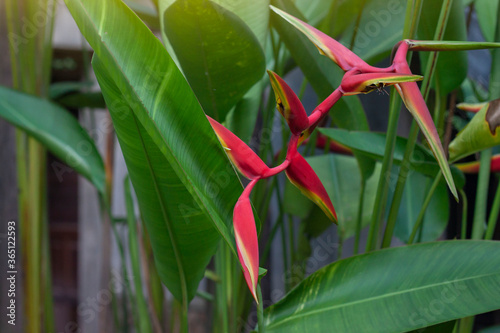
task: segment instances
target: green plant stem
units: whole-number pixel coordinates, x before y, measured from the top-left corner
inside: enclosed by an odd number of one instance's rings
[[[467,224],[468,206],[468,202],[466,194],[464,190],[460,188],[459,192],[461,196],[462,200],[463,210],[462,208],[462,213],[461,232],[461,239],[466,239],[467,229]]]
[[[257,308],[258,328],[258,332],[261,333],[265,333],[264,321],[263,316],[263,301],[260,283],[260,281],[257,286],[257,295],[258,301]]]
[[[365,190],[366,186],[366,181],[364,177],[362,176],[360,188],[360,193],[359,204],[358,208],[356,226],[355,235],[354,246],[354,250],[353,250],[355,255],[359,253],[360,234],[361,234],[364,205]]]
[[[395,93],[394,87],[390,99],[390,111],[387,133],[387,138],[384,157],[382,163],[381,172],[381,176],[378,183],[374,206],[370,223],[370,227],[366,247],[366,252],[374,251],[377,247],[379,234],[380,222],[382,218],[387,200],[389,177],[393,162],[393,155],[395,146],[398,120],[399,120],[401,101],[399,97]]]
[[[473,222],[471,239],[482,239],[484,232],[484,225],[486,221],[487,200],[488,190],[490,171],[490,164],[492,153],[492,149],[487,149],[482,151],[480,155],[480,167],[479,171],[477,188]]]
[[[498,186],[497,184],[497,189],[493,202],[493,204],[488,221],[487,230],[485,235],[485,239],[490,241],[493,237],[494,233],[498,220],[500,209],[500,183]]]
[[[396,222],[399,209],[404,191],[406,181],[410,171],[411,159],[418,136],[419,132],[419,128],[413,119],[408,139],[407,144],[396,184],[396,185],[385,231],[382,244],[382,249],[390,246]],[[421,91],[424,101],[427,101],[430,89],[430,83],[436,68],[438,52],[432,52],[427,65],[424,75],[424,79],[421,87]],[[449,15],[452,0],[443,2],[434,38],[436,40],[442,40],[444,31]],[[440,117],[441,113],[439,112],[435,112],[435,117]],[[421,8],[420,6],[416,11],[420,12]],[[421,6],[421,1],[419,5]]]
[[[437,187],[438,186],[442,176],[443,175],[439,172],[435,178],[429,190],[428,190],[421,209],[415,223],[408,241],[408,244],[412,244],[417,233],[422,225],[425,214],[428,206]]]
[[[391,93],[388,126],[386,137],[385,155],[382,161],[381,174],[377,187],[377,191],[374,205],[366,247],[366,252],[372,251],[378,248],[378,244],[380,223],[384,214],[387,201],[389,181],[390,172],[393,162],[393,155],[395,146],[397,131],[397,126],[399,118],[401,106],[401,100],[393,88]],[[403,39],[408,38],[412,38],[417,28],[421,9],[422,1],[418,0],[416,1],[408,0],[406,15],[403,33]]]
[[[135,215],[133,200],[131,195],[130,182],[128,176],[124,180],[125,197],[127,217],[130,261],[133,274],[133,280],[135,292],[135,312],[136,314],[138,331],[147,333],[152,331],[151,323],[148,312],[147,305],[143,292],[142,283],[140,258],[137,223]]]
[[[390,247],[392,238],[394,231],[401,202],[407,177],[410,171],[410,158],[413,152],[419,132],[418,124],[413,120],[412,123],[405,152],[398,177],[390,209],[382,244],[382,248]]]

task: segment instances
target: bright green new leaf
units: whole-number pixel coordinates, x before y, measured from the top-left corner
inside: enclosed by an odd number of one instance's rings
[[[450,143],[449,147],[450,161],[456,161],[466,156],[474,153],[478,151],[498,145],[500,145],[500,99],[497,99],[488,103],[477,113],[463,130],[459,132],[455,139]]]
[[[174,50],[185,75],[206,113],[218,121],[223,121],[230,110],[264,74],[265,66],[264,54],[258,40],[249,28],[240,18],[230,11],[210,1],[198,0],[178,0],[168,7],[164,14],[164,28],[165,34]]]
[[[337,332],[376,333],[405,332],[460,318],[494,310],[500,308],[500,290],[498,286],[500,279],[500,242],[480,241],[443,241],[381,250],[335,262],[313,273],[276,304],[266,309],[264,321],[266,332],[272,333],[279,332]]]
[[[53,103],[40,98],[3,87],[0,87],[0,116],[38,140],[50,151],[69,166],[93,183],[100,192],[104,192],[105,175],[103,162],[94,142],[80,125],[77,119],[64,109]],[[60,170],[56,165],[52,165],[53,171],[60,177],[64,177],[59,174]]]

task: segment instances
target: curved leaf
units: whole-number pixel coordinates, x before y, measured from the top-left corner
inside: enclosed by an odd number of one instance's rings
[[[223,7],[207,0],[177,0],[164,12],[164,31],[176,54],[185,75],[206,113],[219,121],[223,121],[230,110],[263,75],[265,68],[265,57],[259,42],[247,25],[236,15]]]
[[[205,269],[217,248],[220,237],[209,219],[198,206],[191,194],[181,181],[167,160],[132,110],[124,101],[124,97],[99,58],[94,56],[92,64],[111,114],[118,139],[137,198],[141,213],[150,236],[157,269],[162,281],[177,299],[186,303],[194,297],[199,283],[203,277]]]
[[[456,138],[450,143],[449,147],[450,161],[455,161],[461,158],[474,153],[478,151],[498,145],[500,145],[500,99],[498,99],[488,103],[477,113],[474,116],[465,128],[457,134]]]
[[[194,211],[201,210],[209,219],[211,226],[216,228],[236,255],[234,240],[228,228],[232,225],[232,210],[242,190],[241,184],[192,91],[173,61],[160,42],[138,18],[134,13],[119,0],[100,1],[96,0],[66,0],[67,5],[84,36],[92,47],[116,85],[123,97],[118,106],[124,106],[125,111],[130,105],[136,118],[166,159],[173,172],[190,194],[195,203]],[[134,39],[134,48],[130,47],[131,35]]]
[[[500,308],[500,242],[474,241],[444,241],[387,249],[353,257],[333,263],[314,273],[302,282],[279,302],[265,310],[265,320],[266,332],[338,332],[377,333],[404,332]]]
[[[94,142],[80,125],[77,119],[64,109],[57,105],[46,100],[0,86],[0,116],[19,128],[25,131],[39,141],[51,152],[94,184],[100,192],[104,192],[105,175],[103,162]]]

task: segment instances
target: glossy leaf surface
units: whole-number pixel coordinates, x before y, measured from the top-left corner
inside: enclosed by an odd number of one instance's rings
[[[487,148],[495,146],[500,144],[500,99],[497,99],[488,103],[477,113],[463,130],[459,132],[453,141],[449,145],[450,160],[455,161],[461,158]]]
[[[101,61],[94,56],[93,66],[111,114],[118,139],[137,198],[140,210],[150,237],[157,270],[161,279],[177,300],[186,302],[193,298],[206,267],[217,248],[220,238],[209,217],[199,208],[191,194],[181,181],[166,158],[128,105],[124,102],[124,98]]]
[[[123,98],[118,106],[124,105],[125,111],[130,106],[138,122],[150,136],[152,141],[165,158],[174,175],[181,181],[174,184],[182,191],[187,190],[191,198],[184,202],[184,215],[190,212],[197,214],[201,211],[207,218],[207,224],[200,225],[198,229],[209,230],[214,227],[236,254],[233,237],[230,232],[233,208],[241,192],[241,184],[190,87],[160,42],[135,15],[120,0],[112,0],[104,2],[93,0],[82,1],[76,0],[67,0],[66,3],[79,27],[101,61],[102,65],[113,79]],[[162,234],[157,246],[163,246],[166,235]],[[134,36],[134,47],[130,48],[130,36]],[[156,250],[154,255],[161,256],[161,251]],[[118,107],[114,105],[107,105],[111,108]]]
[[[480,241],[443,241],[382,250],[345,259],[326,266],[308,277],[279,302],[265,310],[265,320],[266,332],[302,332],[306,331],[323,332],[348,332],[371,333],[404,332],[500,308],[500,290],[497,285],[500,278],[500,243]]]
[[[189,83],[207,114],[219,121],[223,121],[230,110],[264,74],[265,60],[261,45],[253,33],[239,17],[230,11],[210,1],[198,0],[179,0],[168,7],[164,14],[164,25],[165,33],[174,50]]]
[[[78,122],[68,111],[53,103],[40,98],[3,87],[0,87],[0,116],[15,126],[23,130],[36,139],[61,160],[93,183],[100,192],[104,192],[104,167],[103,162],[94,142]]]

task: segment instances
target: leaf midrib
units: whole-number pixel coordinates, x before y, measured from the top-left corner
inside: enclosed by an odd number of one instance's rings
[[[188,301],[188,296],[187,289],[186,278],[183,265],[183,261],[180,255],[177,242],[171,224],[171,220],[162,195],[161,195],[158,184],[156,175],[152,166],[151,160],[147,149],[146,148],[142,134],[139,126],[137,118],[132,110],[132,115],[135,126],[140,139],[140,143],[144,152],[146,159],[147,165],[153,182],[155,193],[159,200],[160,205],[160,209],[167,229],[173,250],[175,259],[176,260],[179,272],[179,277],[181,285],[182,300],[182,304],[187,307]]]
[[[163,154],[170,163],[181,181],[186,185],[185,181],[190,185],[197,199],[197,203],[214,222],[218,220],[215,216],[212,215],[201,196],[197,188],[193,184],[190,178],[182,167],[170,146],[166,141],[156,124],[151,117],[149,111],[145,106],[142,99],[139,96],[134,86],[131,85],[127,75],[123,71],[122,67],[121,67],[108,46],[102,37],[94,22],[82,2],[78,1],[80,7],[87,17],[87,18],[100,40],[101,45],[106,49],[110,58],[112,58],[117,67],[128,84],[135,97],[141,104],[146,111],[147,116],[151,121],[152,125],[156,128],[156,131],[161,138],[165,146],[170,152],[170,154]],[[229,245],[234,255],[236,256],[236,252],[233,244],[230,239],[227,238],[225,234],[219,227],[218,223],[214,223],[214,227],[218,230],[219,234],[224,238]],[[155,37],[155,43],[161,43]],[[104,21],[104,17],[102,17],[102,21]],[[221,224],[225,224],[222,220]],[[108,2],[104,2],[106,5]]]
[[[325,312],[344,307],[352,306],[353,305],[367,302],[371,302],[375,300],[380,300],[392,297],[396,295],[400,295],[407,294],[411,293],[415,291],[429,289],[440,286],[444,286],[455,283],[478,279],[486,278],[492,276],[499,275],[500,272],[493,272],[495,273],[484,274],[466,278],[450,280],[443,283],[436,283],[425,285],[420,287],[412,288],[401,291],[393,292],[382,295],[371,297],[336,305],[321,308],[321,309],[307,311],[301,314],[289,316],[273,325],[265,326],[268,328],[275,328],[283,325],[283,324],[293,320],[294,321],[300,318],[311,316],[320,313]]]

